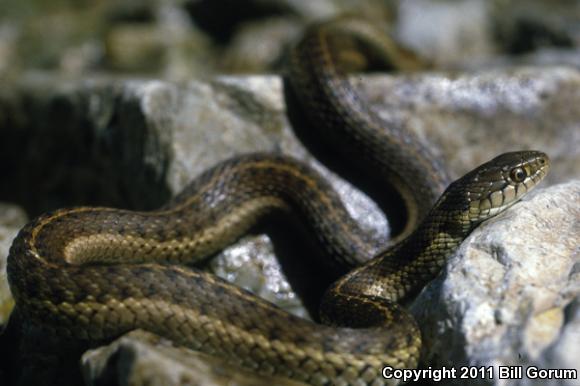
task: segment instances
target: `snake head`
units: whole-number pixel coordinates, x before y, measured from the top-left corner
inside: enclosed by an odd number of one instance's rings
[[[550,167],[549,157],[545,153],[538,151],[516,151],[502,154],[471,171],[450,185],[439,201],[437,208],[453,212],[456,219],[458,209],[462,212],[458,215],[462,220],[462,227],[466,230],[471,230],[478,224],[496,215],[515,203],[536,186],[546,175]]]

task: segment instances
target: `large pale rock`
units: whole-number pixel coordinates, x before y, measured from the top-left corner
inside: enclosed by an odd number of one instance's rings
[[[515,205],[506,212],[483,224],[470,235],[451,259],[442,275],[428,286],[413,304],[412,309],[422,327],[426,345],[425,360],[433,367],[466,365],[479,366],[495,366],[495,377],[491,379],[477,379],[478,384],[501,385],[506,383],[498,378],[499,366],[523,366],[524,378],[510,381],[510,385],[546,384],[577,385],[578,379],[567,380],[555,379],[534,382],[526,376],[526,370],[534,366],[541,369],[574,369],[580,373],[580,315],[578,306],[580,299],[580,250],[580,179],[572,182],[541,189],[531,198]]]
[[[531,68],[521,67],[501,70],[493,70],[455,76],[440,74],[420,75],[408,77],[381,77],[362,83],[362,88],[377,109],[386,116],[397,110],[407,121],[407,125],[430,143],[434,143],[454,176],[458,177],[497,154],[509,151],[525,149],[536,149],[546,151],[555,165],[546,179],[550,184],[580,177],[580,120],[573,101],[580,99],[580,74],[577,70],[561,67],[543,68]]]

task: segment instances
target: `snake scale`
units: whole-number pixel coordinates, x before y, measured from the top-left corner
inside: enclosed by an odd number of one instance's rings
[[[273,374],[317,385],[379,385],[385,382],[380,375],[382,367],[412,368],[417,366],[422,338],[415,321],[398,303],[407,301],[440,271],[446,259],[479,223],[509,207],[540,181],[549,170],[549,158],[539,151],[524,151],[502,154],[450,184],[441,162],[397,118],[381,118],[360,99],[344,73],[361,58],[382,62],[391,55],[392,47],[381,38],[377,38],[368,25],[344,20],[319,24],[309,29],[291,53],[289,77],[293,90],[309,111],[309,116],[324,136],[349,161],[371,169],[374,176],[387,181],[399,191],[408,212],[408,224],[399,243],[378,252],[349,214],[330,185],[309,167],[287,156],[272,154],[249,154],[228,159],[205,172],[162,209],[146,212],[86,207],[59,210],[42,215],[24,227],[12,244],[7,264],[9,283],[18,308],[25,318],[51,332],[84,341],[106,341],[139,327],[167,338],[178,344],[218,356],[262,374]],[[353,268],[326,291],[321,304],[321,324],[298,318],[257,297],[214,276],[179,264],[208,256],[235,241],[266,214],[274,211],[290,212],[298,216],[331,258],[343,267]]]

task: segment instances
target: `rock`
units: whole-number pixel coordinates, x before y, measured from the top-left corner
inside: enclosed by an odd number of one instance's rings
[[[240,27],[232,39],[219,64],[225,73],[242,73],[246,74],[263,72],[265,68],[281,71],[283,67],[282,59],[289,48],[302,32],[304,26],[295,20],[284,18],[271,18],[258,22],[245,24]],[[261,39],[266,35],[268,39]]]
[[[524,55],[521,61],[522,64],[525,63],[536,66],[552,66],[559,65],[577,68],[580,69],[580,49],[573,50],[565,49],[554,49],[546,48],[544,49],[540,49],[528,55]]]
[[[580,340],[580,303],[577,295],[574,300],[565,307],[564,311],[564,324],[560,329],[560,335],[541,354],[538,359],[532,362],[536,366],[541,368],[542,366],[555,369],[563,367],[563,364],[570,365],[573,369],[574,365],[570,359],[577,358],[578,348]],[[578,278],[578,263],[576,263],[573,274]],[[550,383],[557,385],[558,381]],[[575,369],[578,371],[577,363]],[[578,280],[575,281],[577,286]]]
[[[489,3],[484,1],[446,1],[412,0],[399,3],[396,29],[399,40],[441,68],[458,67],[466,66],[470,62],[483,60],[491,56],[495,47],[489,28]],[[446,28],[439,28],[444,24]]]
[[[482,71],[471,74],[456,75],[434,74],[397,77],[378,77],[361,83],[362,89],[379,112],[387,116],[394,110],[399,111],[408,122],[407,126],[429,142],[434,144],[454,176],[459,177],[477,165],[502,152],[525,149],[536,149],[545,151],[556,165],[547,177],[547,183],[552,184],[580,177],[580,122],[577,111],[569,101],[580,100],[580,71],[562,67],[538,68],[521,67],[501,70]]]
[[[84,354],[81,360],[85,382],[87,386],[108,385],[165,385],[169,386],[188,385],[223,386],[235,384],[240,386],[261,385],[299,386],[304,384],[284,379],[265,376],[258,376],[246,370],[228,364],[217,358],[208,356],[189,350],[172,346],[171,343],[147,332],[137,330],[124,336],[107,346],[88,351]]]
[[[541,189],[534,195],[480,226],[465,240],[456,254],[450,259],[444,272],[424,290],[411,307],[421,326],[425,343],[425,362],[436,368],[444,366],[494,366],[496,376],[492,379],[477,379],[477,384],[498,385],[505,384],[498,378],[499,366],[524,366],[524,379],[509,381],[514,385],[544,384],[577,385],[577,380],[550,380],[536,384],[525,376],[527,369],[535,366],[540,369],[574,369],[580,373],[580,315],[579,311],[580,291],[580,256],[578,246],[580,242],[580,179],[569,182]],[[456,380],[456,384],[464,384],[463,380]]]
[[[19,230],[27,221],[26,216],[22,210],[17,206],[4,203],[0,203],[0,332],[7,321],[14,304],[10,291],[6,277],[6,260],[11,243]]]
[[[127,23],[127,24],[114,26],[109,32],[106,41],[106,54],[110,64],[114,69],[121,70],[131,70],[138,69],[149,72],[158,72],[163,68],[165,48],[163,32],[155,28],[148,25]]]
[[[288,281],[279,261],[275,257],[275,253],[272,242],[268,236],[264,235],[245,236],[237,245],[228,247],[209,263],[209,269],[215,274],[246,289],[259,296],[300,317],[309,318],[301,300],[296,294]]]
[[[213,72],[215,56],[209,36],[194,26],[190,17],[182,7],[174,3],[155,4],[154,2],[142,2],[125,4],[120,3],[110,3],[113,22],[107,23],[105,36],[102,43],[104,47],[103,55],[109,71],[134,72],[152,74],[174,80],[184,80],[189,79],[193,76],[202,76]]]

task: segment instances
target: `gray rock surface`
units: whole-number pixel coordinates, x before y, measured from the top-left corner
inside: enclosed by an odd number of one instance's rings
[[[578,306],[580,299],[580,179],[571,182],[540,189],[532,197],[521,202],[476,229],[464,242],[457,253],[449,261],[444,273],[431,283],[414,302],[412,309],[422,327],[426,348],[426,362],[435,367],[448,366],[495,366],[495,379],[478,379],[476,384],[501,385],[506,383],[498,378],[499,366],[524,366],[524,379],[510,381],[510,385],[548,384],[553,385],[577,385],[579,380],[532,380],[525,376],[525,370],[534,366],[543,369],[574,369],[580,374],[580,315]],[[456,380],[457,385],[465,382]]]
[[[231,385],[242,386],[266,386],[270,385],[289,386],[299,386],[304,384],[284,379],[264,376],[258,376],[246,370],[226,364],[220,359],[208,356],[189,350],[175,347],[169,342],[147,332],[137,330],[124,336],[107,346],[85,352],[81,360],[86,386],[107,385],[153,385],[176,386],[186,385],[213,386]]]
[[[376,108],[384,115],[396,110],[409,121],[408,126],[430,143],[435,144],[454,176],[458,177],[497,154],[520,149],[537,149],[545,151],[551,158],[554,166],[547,178],[549,184],[566,181],[580,177],[580,122],[575,104],[580,98],[580,71],[563,67],[538,68],[534,67],[520,67],[458,75],[434,74],[405,77],[381,77],[361,83],[362,88]]]
[[[19,229],[25,224],[27,219],[25,214],[19,207],[5,203],[0,203],[0,329],[7,321],[14,304],[10,291],[6,277],[6,260],[10,246]]]

